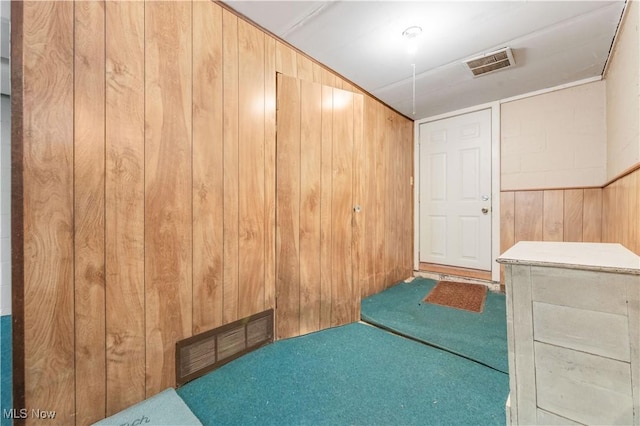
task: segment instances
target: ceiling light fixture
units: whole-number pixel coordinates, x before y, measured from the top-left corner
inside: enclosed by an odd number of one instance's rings
[[[410,40],[414,39],[422,33],[422,28],[418,26],[411,26],[409,27],[403,31],[402,35],[406,38]]]
[[[414,55],[418,49],[418,38],[422,32],[422,28],[418,26],[411,26],[404,30],[402,34],[406,41],[407,47],[407,51],[410,55]]]

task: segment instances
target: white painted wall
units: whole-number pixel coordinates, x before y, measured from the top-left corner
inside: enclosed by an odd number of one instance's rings
[[[0,102],[0,315],[11,315],[11,222],[10,218],[11,204],[11,124],[10,93],[10,68],[9,64],[10,48],[9,40],[10,32],[9,28],[10,16],[10,1],[2,0],[0,4],[0,59],[1,63],[0,78],[1,97]]]
[[[640,162],[640,39],[638,27],[640,23],[640,6],[636,0],[628,3],[628,9],[624,20],[619,30],[613,52],[605,75],[606,89],[606,107],[608,147],[607,152],[607,180],[612,179]]]
[[[605,109],[606,90],[605,82],[598,81],[554,91],[539,95],[502,103],[501,108],[501,190],[517,190],[601,186],[606,182],[607,168],[606,158],[607,150],[607,137]]]

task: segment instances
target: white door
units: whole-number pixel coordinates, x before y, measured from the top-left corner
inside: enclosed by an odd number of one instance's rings
[[[420,236],[419,260],[425,262],[491,271],[491,110],[488,109],[445,119],[421,124],[419,130],[420,180],[419,184]]]

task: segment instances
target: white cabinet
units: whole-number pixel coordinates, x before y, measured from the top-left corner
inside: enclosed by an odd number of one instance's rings
[[[503,254],[497,261],[505,265],[510,387],[510,407],[507,411],[508,423],[525,425],[540,424],[627,424],[640,425],[640,258],[619,244],[540,242],[520,242]]]

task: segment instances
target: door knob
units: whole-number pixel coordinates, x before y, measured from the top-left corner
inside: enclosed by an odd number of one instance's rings
[[[481,212],[486,215],[487,213],[488,215],[489,209],[487,208],[483,208],[482,207]]]

